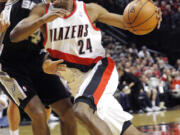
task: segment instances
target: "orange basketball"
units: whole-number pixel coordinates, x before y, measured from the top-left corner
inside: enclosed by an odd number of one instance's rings
[[[156,11],[156,6],[149,0],[135,0],[131,2],[130,2],[125,9],[123,14],[123,18],[126,25],[130,30],[131,32],[137,35],[144,35],[149,33],[152,32],[157,25],[158,21],[158,19],[157,15],[158,15]]]

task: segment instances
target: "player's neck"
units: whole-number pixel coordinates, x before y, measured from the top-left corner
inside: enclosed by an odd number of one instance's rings
[[[74,8],[74,4],[73,0],[68,0],[68,2],[66,3],[68,3],[65,8],[67,10],[70,12],[72,12]]]
[[[74,2],[73,1],[75,0],[63,0],[61,1],[57,1],[53,2],[55,7],[60,8],[62,8],[68,10],[70,12],[72,12],[74,8]]]

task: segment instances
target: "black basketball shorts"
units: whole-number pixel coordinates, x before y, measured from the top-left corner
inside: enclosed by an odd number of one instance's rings
[[[20,108],[24,109],[24,108],[31,99],[36,95],[38,95],[41,100],[44,104],[45,105],[49,105],[59,100],[70,97],[70,93],[66,90],[59,77],[55,75],[50,75],[45,73],[41,70],[33,65],[22,65],[16,65],[16,67],[5,66],[1,66],[3,71],[0,71],[0,86],[3,90]]]

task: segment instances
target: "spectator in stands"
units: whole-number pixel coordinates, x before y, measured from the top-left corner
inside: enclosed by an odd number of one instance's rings
[[[140,102],[139,98],[141,90],[142,92],[143,90],[143,86],[141,81],[136,76],[129,72],[126,72],[123,67],[119,66],[118,68],[118,72],[120,76],[120,81],[119,85],[123,85],[128,87],[126,88],[131,90],[130,101],[131,99],[130,103],[131,101],[131,106],[134,112],[136,112],[140,110],[141,109],[143,109]]]
[[[152,67],[153,73],[155,77],[159,79],[161,77],[161,73],[159,69],[157,64],[155,62]]]
[[[123,85],[118,85],[118,88],[114,95],[118,101],[122,106],[125,111],[132,113],[132,108],[130,102],[130,98],[131,90],[127,87],[129,86]]]
[[[168,58],[166,57],[162,57],[162,59],[164,63],[164,67],[169,69],[172,68],[173,68],[173,66],[169,64]]]
[[[133,59],[132,59],[134,63],[135,58],[139,57],[138,56],[138,51],[136,47],[136,44],[134,43],[132,43],[130,49],[129,47],[129,52]]]
[[[159,57],[158,56],[156,64],[157,62],[158,66],[158,67],[160,71],[161,75],[162,75],[164,68],[164,61]]]
[[[164,68],[163,73],[161,79],[165,82],[170,83],[172,80],[171,73],[169,68]]]
[[[167,5],[166,1],[162,0],[160,3],[159,7],[160,7],[163,14],[164,15],[167,13],[166,8],[166,3]]]
[[[180,59],[177,59],[175,67],[177,70],[180,70]]]
[[[172,17],[172,22],[173,20],[172,24],[173,22],[173,27],[174,29],[180,27],[180,7],[178,7],[177,12],[176,11]]]
[[[153,76],[153,71],[149,69],[150,70],[145,71],[143,75],[141,76],[141,80],[143,84],[144,88],[144,89],[146,92],[151,101],[151,105],[153,106],[151,106],[153,111],[158,111],[162,109],[159,106],[158,108],[159,102],[158,88],[159,84],[159,79]]]
[[[148,56],[151,56],[149,51],[148,51],[146,46],[142,46],[142,50],[140,50],[138,54],[139,58],[144,58]]]
[[[177,72],[173,73],[172,79],[171,83],[172,81],[171,85],[171,89],[174,91],[180,91],[180,72],[179,71],[175,71]]]
[[[134,67],[136,67],[134,72],[132,73],[138,77],[141,76],[142,72],[142,64],[140,65],[136,64],[136,66]]]

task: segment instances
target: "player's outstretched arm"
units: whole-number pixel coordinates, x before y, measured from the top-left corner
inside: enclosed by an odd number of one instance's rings
[[[102,23],[117,27],[122,29],[127,30],[127,29],[123,20],[123,15],[115,14],[116,13],[111,13],[101,6],[97,4],[93,3],[89,3],[91,4],[86,4],[86,6],[88,14],[90,17],[90,19],[92,15],[93,20],[90,21],[96,22],[94,21],[102,22]],[[95,15],[94,17],[93,14]]]
[[[36,6],[35,6],[32,10],[29,16],[30,17],[28,17],[24,19],[20,22],[17,25],[11,32],[10,34],[10,38],[12,42],[18,42],[24,40],[29,36],[34,33],[37,29],[42,28],[43,28],[43,25],[47,23],[52,21],[58,17],[63,17],[67,14],[66,10],[60,9],[56,9],[52,10],[46,14],[45,15],[46,5],[44,4],[40,4]]]
[[[91,21],[94,22],[98,21],[108,25],[114,26],[125,30],[130,30],[131,32],[131,29],[126,27],[126,24],[123,19],[123,15],[115,14],[117,13],[112,13],[106,10],[106,9],[99,5],[94,3],[89,3],[91,4],[86,4],[87,11],[89,16],[90,16]],[[159,29],[162,19],[162,14],[160,9],[158,8],[157,7],[158,19],[158,27]],[[148,0],[151,1],[153,0]]]
[[[25,39],[39,28],[44,24],[44,22],[41,18],[41,17],[45,12],[45,5],[41,4],[39,4],[35,6],[32,10],[29,16],[18,23],[15,28],[11,31],[10,36],[11,41],[13,42],[17,42],[21,41]]]

